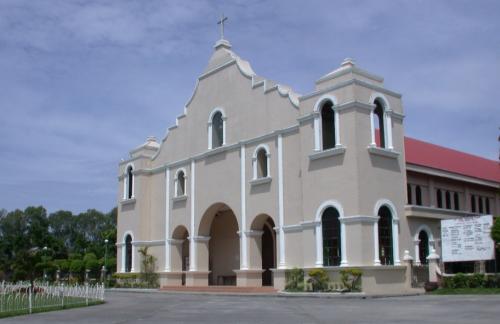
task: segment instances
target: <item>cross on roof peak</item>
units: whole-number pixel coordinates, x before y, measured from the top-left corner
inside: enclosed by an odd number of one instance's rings
[[[220,20],[216,23],[219,25],[221,25],[221,40],[225,39],[224,38],[224,24],[226,20],[227,22],[228,18],[229,17],[225,17],[224,14],[222,14]]]

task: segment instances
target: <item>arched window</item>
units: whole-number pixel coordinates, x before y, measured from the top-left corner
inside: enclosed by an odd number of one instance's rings
[[[387,206],[382,206],[379,210],[378,214],[379,218],[378,223],[379,252],[380,261],[382,265],[390,265],[394,264],[393,255],[393,246],[392,223],[393,221],[391,212]]]
[[[131,272],[132,266],[132,239],[131,235],[127,235],[125,241],[125,272]]]
[[[459,210],[460,208],[459,195],[456,191],[454,194],[454,208],[455,210]]]
[[[253,180],[264,178],[270,178],[270,153],[268,146],[264,144],[262,144],[257,147],[253,153],[252,159],[253,173]]]
[[[382,104],[379,99],[374,100],[375,108],[373,112],[374,120],[374,125],[371,126],[378,130],[378,133],[376,130],[376,140],[377,146],[384,148],[386,148],[386,135],[384,119],[384,108]]]
[[[479,213],[482,214],[483,214],[484,210],[483,207],[483,199],[482,197],[478,197]]]
[[[323,211],[321,222],[322,227],[323,247],[323,266],[339,266],[341,262],[341,232],[340,227],[339,212],[334,207],[329,207]]]
[[[475,213],[476,211],[476,202],[475,195],[471,195],[471,212]]]
[[[260,148],[257,154],[257,178],[264,178],[268,177],[268,159],[266,150],[264,148]]]
[[[126,180],[125,193],[126,191],[125,198],[128,199],[132,199],[134,196],[133,191],[134,179],[133,172],[133,168],[131,165],[127,167],[126,176]]]
[[[224,144],[224,123],[223,116],[221,111],[217,111],[213,116],[211,122],[211,148],[215,148],[220,147]]]
[[[407,184],[407,202],[410,206],[412,203],[412,189],[410,184]]]
[[[427,232],[423,230],[421,230],[418,237],[419,239],[419,259],[422,265],[423,264],[427,264],[427,257],[429,254],[429,238]]]
[[[489,198],[486,197],[485,200],[485,208],[486,214],[490,214],[490,205]]]
[[[446,191],[445,195],[446,209],[451,209],[451,195],[449,191]]]
[[[334,148],[336,143],[335,132],[335,114],[333,109],[333,105],[331,101],[327,101],[321,108],[321,114],[322,136],[322,149],[325,150],[329,149]]]
[[[185,194],[185,190],[186,182],[185,173],[183,170],[179,170],[177,173],[177,174],[175,182],[175,196],[177,197],[184,196]]]
[[[442,208],[443,207],[442,198],[442,193],[440,189],[439,188],[436,192],[436,196],[437,204],[438,208]]]
[[[417,205],[421,206],[422,204],[422,195],[421,188],[418,184],[416,187],[415,193],[416,191],[416,205]]]

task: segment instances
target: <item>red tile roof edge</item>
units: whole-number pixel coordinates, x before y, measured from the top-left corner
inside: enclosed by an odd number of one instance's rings
[[[405,136],[405,151],[406,163],[432,168],[479,179],[493,182],[500,183],[500,162],[488,159],[467,153],[452,149]]]

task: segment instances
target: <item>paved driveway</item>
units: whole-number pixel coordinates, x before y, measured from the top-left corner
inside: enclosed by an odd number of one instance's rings
[[[426,296],[379,298],[374,299],[312,298],[259,297],[247,296],[229,296],[153,293],[110,292],[106,294],[107,303],[103,305],[23,316],[0,320],[0,323],[122,323],[295,323],[456,323],[500,323],[500,296]]]

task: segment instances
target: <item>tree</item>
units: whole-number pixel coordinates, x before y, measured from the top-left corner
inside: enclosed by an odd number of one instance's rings
[[[38,207],[28,207],[23,211],[19,210],[9,213],[0,220],[0,237],[2,242],[0,254],[2,259],[3,270],[10,273],[14,280],[29,280],[32,284],[38,273],[37,264],[41,262],[43,247],[48,246],[51,240],[48,231],[48,223],[46,211],[42,206]]]
[[[491,237],[497,244],[497,249],[500,249],[500,244],[499,246],[500,240],[500,217],[496,217],[494,220],[493,227],[492,225],[491,232]]]

